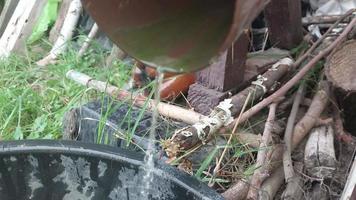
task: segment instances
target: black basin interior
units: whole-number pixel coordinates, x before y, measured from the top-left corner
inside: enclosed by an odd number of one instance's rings
[[[12,141],[0,142],[0,200],[12,199],[17,200],[28,199],[53,200],[66,199],[70,200],[85,199],[95,199],[99,200],[108,199],[132,200],[137,199],[145,199],[142,195],[144,184],[142,183],[143,177],[146,173],[144,169],[143,156],[142,154],[108,146],[71,141],[64,141],[42,140],[30,141]],[[204,184],[172,167],[166,165],[156,161],[153,179],[149,192],[149,199],[222,199],[222,197]]]

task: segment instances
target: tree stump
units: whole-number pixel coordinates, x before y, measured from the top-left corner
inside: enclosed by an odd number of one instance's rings
[[[343,112],[344,118],[345,119],[344,123],[345,129],[354,135],[356,135],[356,80],[356,40],[351,40],[346,42],[332,53],[328,58],[325,72],[328,79],[336,89],[334,90],[337,102]]]

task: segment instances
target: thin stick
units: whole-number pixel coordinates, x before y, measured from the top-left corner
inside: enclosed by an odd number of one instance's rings
[[[150,101],[148,107],[151,110],[155,109],[152,100],[148,99],[144,96],[140,95],[134,95],[126,90],[122,90],[105,82],[95,80],[91,77],[76,71],[72,70],[67,72],[66,77],[82,85],[93,88],[102,92],[106,93],[111,96],[117,99],[122,100],[127,100],[132,101],[134,105],[141,107],[145,104],[146,101]],[[193,124],[199,121],[203,116],[196,112],[182,108],[182,107],[177,106],[161,102],[160,102],[157,107],[159,113],[164,116],[170,118],[185,122],[189,124]]]
[[[329,90],[327,82],[322,81],[320,84],[320,88],[318,92],[314,95],[312,103],[308,110],[302,119],[298,122],[294,128],[293,133],[292,145],[291,147],[293,151],[301,142],[313,127],[328,103],[329,94]],[[277,171],[270,176],[262,185],[262,190],[265,190],[264,195],[268,194],[269,199],[273,199],[276,192],[284,182],[284,171],[282,166]],[[284,149],[284,145],[279,145],[273,153],[271,160],[277,162],[283,157]],[[272,166],[277,167],[278,165]]]
[[[335,48],[347,37],[348,33],[352,30],[356,23],[356,18],[354,18],[350,23],[344,30],[340,36],[334,41],[325,49],[319,52],[317,56],[316,56],[307,63],[296,75],[278,90],[274,93],[262,101],[251,108],[243,114],[239,120],[240,122],[244,122],[245,121],[254,115],[273,102],[277,99],[282,97],[300,80],[307,74],[309,70],[315,66],[319,61],[327,55]]]
[[[292,142],[293,132],[295,121],[299,108],[301,102],[304,95],[305,85],[303,82],[299,87],[299,88],[294,99],[294,100],[290,115],[289,115],[284,138],[285,145],[285,149],[286,149],[283,155],[283,164],[285,175],[285,179],[288,184],[289,179],[293,177],[294,177],[295,173],[293,167],[291,156],[292,150]]]
[[[264,131],[262,137],[262,141],[260,145],[260,151],[258,152],[255,166],[257,167],[251,179],[250,188],[247,197],[247,199],[257,199],[258,195],[258,190],[260,189],[262,182],[266,179],[268,175],[268,171],[266,166],[268,162],[267,160],[268,148],[267,148],[271,141],[272,137],[273,124],[275,119],[276,111],[277,107],[277,103],[272,103],[270,106],[269,112],[265,125]]]
[[[353,14],[356,10],[356,9],[352,9],[350,10],[339,18],[323,35],[322,37],[317,40],[307,52],[302,55],[304,56],[299,57],[294,64],[294,67],[297,68],[307,57],[311,55],[311,54],[322,42],[327,36],[328,38],[329,33],[331,33],[338,25],[340,23],[349,16]]]
[[[213,175],[215,176],[220,169],[220,167],[222,160],[224,157],[233,137],[240,122],[240,119],[248,104],[249,100],[251,96],[251,92],[250,92],[247,97],[244,104],[242,109],[239,115],[239,116],[235,122],[234,128],[233,129],[231,133],[227,143],[217,164],[216,165],[215,169],[214,167]]]
[[[96,36],[98,32],[99,28],[97,24],[95,22],[91,29],[81,48],[79,51],[78,56],[78,57],[82,57],[89,47],[91,42]]]

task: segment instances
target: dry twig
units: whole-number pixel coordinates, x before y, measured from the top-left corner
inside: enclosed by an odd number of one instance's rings
[[[302,83],[299,88],[295,97],[290,115],[289,116],[285,132],[284,140],[286,149],[283,155],[283,163],[285,175],[285,179],[287,183],[288,183],[291,178],[295,176],[295,172],[294,171],[291,157],[292,149],[292,141],[293,135],[292,135],[294,127],[295,121],[299,108],[301,102],[304,94],[305,85],[306,84]]]
[[[271,104],[267,120],[266,119],[265,128],[262,137],[262,141],[260,145],[260,150],[257,155],[257,158],[255,166],[257,167],[251,179],[249,193],[248,191],[247,199],[253,199],[253,200],[257,199],[258,195],[258,191],[260,188],[263,181],[267,178],[268,174],[268,170],[266,166],[269,161],[267,160],[268,148],[270,141],[271,143],[272,135],[273,123],[274,123],[277,105],[277,103],[272,103],[274,104]]]
[[[95,38],[98,32],[99,28],[97,24],[95,22],[91,29],[81,48],[79,51],[78,56],[78,57],[82,57],[89,47],[90,46],[90,42]]]
[[[356,23],[356,18],[354,18],[337,39],[331,43],[328,47],[322,50],[312,59],[291,79],[286,83],[278,90],[273,94],[266,98],[262,101],[254,106],[244,113],[240,120],[240,122],[244,122],[245,121],[279,98],[283,97],[291,88],[307,74],[309,70],[315,66],[320,60],[326,56],[335,48],[342,42],[345,40],[349,32],[352,30]]]
[[[326,82],[322,81],[320,85],[320,89],[315,95],[313,99],[312,103],[307,112],[304,116],[296,125],[293,132],[292,146],[292,150],[297,147],[304,138],[314,126],[318,120],[320,115],[325,108],[328,102],[329,91],[329,87]],[[262,188],[265,190],[264,195],[268,195],[270,199],[273,199],[275,193],[280,187],[283,183],[284,179],[284,171],[282,167],[281,170],[278,170],[274,173],[263,183]],[[278,161],[282,159],[284,150],[284,145],[279,145],[272,155],[272,161]]]

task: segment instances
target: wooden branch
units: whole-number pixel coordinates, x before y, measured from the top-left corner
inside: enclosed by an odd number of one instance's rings
[[[60,34],[60,30],[62,29],[63,24],[68,12],[70,4],[71,4],[72,0],[61,0],[60,7],[56,21],[49,34],[49,41],[52,43],[54,43],[58,38]]]
[[[292,150],[296,148],[313,127],[315,123],[326,106],[328,102],[329,88],[328,84],[324,81],[320,83],[320,88],[314,96],[312,103],[308,110],[304,116],[296,125],[293,132]],[[275,193],[280,187],[283,183],[284,179],[284,171],[282,167],[274,173],[263,183],[262,188],[270,199],[273,199]],[[284,145],[279,145],[274,151],[271,159],[273,163],[281,160],[283,156],[284,150]],[[271,167],[277,167],[276,166]]]
[[[191,126],[185,127],[183,129],[177,130],[171,138],[166,141],[165,150],[169,158],[174,158],[183,152],[192,148],[198,144],[204,144],[210,140],[212,136],[216,131],[222,127],[227,125],[227,124],[231,123],[232,119],[230,108],[232,108],[231,99],[227,99],[219,104],[211,113],[210,115],[202,118],[196,123]],[[229,145],[229,142],[226,144]]]
[[[231,110],[232,115],[236,115],[237,113],[241,112],[242,108],[252,102],[253,102],[253,99],[257,99],[263,96],[274,83],[285,74],[287,73],[292,62],[289,58],[282,59],[274,65],[256,81],[252,85],[236,95],[231,98],[233,106]],[[187,150],[195,146],[201,142],[198,135],[199,131],[194,126],[190,126],[176,132],[175,136],[171,138],[172,146],[177,147],[173,145],[178,145],[182,151]],[[207,129],[210,134],[206,133],[207,137],[213,134],[215,132],[210,132],[214,129]],[[234,130],[237,128],[230,128]],[[188,131],[189,133],[187,138],[187,135]]]
[[[246,183],[246,181],[240,180],[223,193],[223,196],[227,199],[246,199],[247,193],[254,188],[250,188],[250,184]],[[273,152],[281,150],[282,152],[279,154],[283,154],[283,148],[277,148],[271,145],[266,153],[266,156],[264,165],[262,165],[263,170],[261,170],[262,177],[257,177],[257,179],[262,179],[259,181],[263,182],[264,180],[273,171],[275,165],[272,162],[272,160],[278,160],[271,156],[272,154],[273,156]],[[244,135],[244,133],[240,133],[236,135],[238,138],[243,135]],[[274,121],[274,125],[270,128],[274,129],[276,124],[276,121]],[[275,130],[270,130],[276,134]],[[251,176],[246,179],[251,180]],[[258,148],[261,146],[259,145],[254,148]],[[259,141],[262,141],[262,138],[260,138]],[[259,188],[254,189],[259,191]],[[265,134],[266,137],[269,134]],[[245,140],[246,143],[249,140]],[[240,141],[243,142],[245,141]]]
[[[322,179],[332,178],[336,169],[336,159],[334,145],[334,131],[331,125],[327,126],[323,126],[316,128],[314,128],[311,132],[305,148],[304,161],[305,165],[308,175]]]
[[[256,169],[251,179],[249,193],[248,191],[247,199],[255,200],[258,196],[258,192],[260,188],[262,183],[268,176],[268,171],[266,165],[270,162],[268,161],[267,160],[267,155],[269,151],[268,148],[272,139],[272,131],[275,118],[277,103],[272,103],[274,104],[271,104],[267,120],[266,119],[265,128],[262,137],[262,141],[260,145],[260,149],[257,155],[256,164],[255,163]]]
[[[66,50],[68,43],[71,39],[76,28],[80,15],[82,11],[82,5],[80,0],[74,0],[70,3],[67,15],[63,23],[64,25],[63,25],[59,36],[51,50],[49,54],[44,58],[35,63],[40,66],[45,66],[55,61],[59,55],[63,53]]]
[[[226,153],[227,153],[228,146],[231,144],[233,137],[237,130],[237,128],[239,124],[239,120],[242,114],[245,110],[247,106],[251,96],[252,96],[252,93],[249,93],[247,97],[241,110],[240,114],[235,123],[234,128],[233,128],[231,133],[228,139],[226,146],[225,146],[223,151],[213,171],[213,174],[215,177],[220,170],[220,167],[221,163],[224,158]],[[226,125],[232,121],[232,119],[231,117],[231,121],[224,124]],[[231,115],[231,111],[229,114]]]
[[[320,38],[309,48],[307,52],[305,52],[302,56],[298,58],[294,65],[295,68],[299,67],[304,61],[307,58],[311,55],[312,55],[312,53],[328,36],[339,24],[340,23],[346,18],[350,16],[356,9],[351,9],[342,16],[326,31],[321,38]],[[352,30],[348,31],[351,32],[351,31]]]
[[[259,76],[256,81],[252,82],[252,85],[239,93],[231,97],[233,106],[232,111],[233,116],[235,116],[240,112],[248,94],[253,92],[253,96],[250,99],[248,103],[250,104],[262,98],[280,78],[284,76],[289,70],[293,62],[293,60],[289,58],[286,58],[282,59],[273,65],[269,70],[262,75]]]
[[[240,133],[236,134],[237,140],[242,144],[247,145],[253,148],[259,148],[261,144],[262,140],[262,139],[261,135],[257,135],[252,133],[242,132],[238,132]]]
[[[275,194],[276,194],[284,180],[284,172],[283,167],[281,167],[276,170],[275,171],[267,180],[263,182],[261,189],[259,193],[259,199],[263,200],[266,199],[274,199]]]
[[[320,84],[320,88],[313,98],[312,103],[307,112],[304,116],[296,125],[294,129],[292,143],[292,149],[294,149],[305,137],[309,132],[315,125],[315,124],[318,120],[321,114],[329,102],[330,89],[328,83],[324,81],[323,80]]]
[[[303,191],[303,180],[299,175],[295,174],[294,176],[288,179],[288,183],[287,186],[282,195],[282,199],[285,200],[296,200],[303,199],[304,192]],[[303,171],[303,163],[296,163],[294,167],[296,171]]]
[[[344,15],[324,15],[320,16],[313,16],[303,17],[302,20],[303,25],[308,26],[314,24],[333,24],[340,19]],[[346,17],[346,18],[341,21],[341,22],[345,23],[349,23],[350,21],[350,17]]]
[[[239,181],[223,193],[222,194],[223,197],[227,200],[245,200],[248,192],[249,190],[249,180],[239,180]]]
[[[99,28],[97,24],[95,22],[91,29],[82,46],[80,50],[79,49],[78,57],[82,57],[89,47],[91,42],[97,35]]]
[[[304,95],[305,86],[306,85],[302,83],[299,87],[299,88],[294,99],[294,100],[291,112],[289,116],[285,132],[284,141],[286,150],[283,155],[283,163],[285,175],[285,179],[287,183],[289,183],[289,179],[293,178],[295,175],[294,171],[291,157],[292,149],[292,139],[293,135],[292,135],[294,127],[295,121],[299,108],[301,102]]]
[[[91,77],[76,71],[71,70],[67,72],[66,77],[80,84],[88,87],[93,88],[101,92],[107,93],[109,95],[119,100],[126,101],[131,101],[135,105],[141,107],[145,105],[146,101],[149,101],[148,106],[148,110],[152,110],[154,109],[152,100],[147,99],[144,95],[134,95],[130,92],[124,90],[120,90],[120,89],[105,82],[95,80]],[[160,102],[157,108],[159,113],[164,116],[170,118],[185,122],[185,123],[192,124],[197,123],[203,116],[193,111],[185,109],[181,107],[168,104]]]
[[[245,121],[279,98],[283,97],[288,91],[290,89],[307,74],[307,72],[311,69],[323,58],[327,55],[342,42],[346,38],[348,34],[356,23],[356,18],[354,18],[350,23],[344,30],[341,35],[326,48],[318,53],[318,55],[316,56],[307,63],[293,78],[286,83],[278,90],[273,94],[266,98],[262,101],[256,105],[254,106],[244,113],[241,119],[241,123]]]

